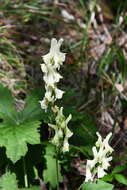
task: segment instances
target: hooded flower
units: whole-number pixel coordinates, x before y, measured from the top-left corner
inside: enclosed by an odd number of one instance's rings
[[[65,60],[65,53],[60,52],[60,48],[63,41],[63,39],[60,39],[57,43],[57,40],[53,38],[51,41],[51,45],[49,53],[43,56],[44,63],[42,64],[41,65],[41,69],[44,74],[43,79],[45,83],[45,87],[46,91],[45,95],[42,101],[40,101],[41,107],[43,109],[47,110],[48,104],[50,103],[54,104],[54,103],[57,99],[61,99],[63,95],[64,91],[61,90],[57,88],[57,84],[60,80],[62,77],[58,72],[58,71]]]
[[[96,147],[95,145],[92,150],[93,152],[94,159],[92,160],[87,160],[86,169],[86,175],[85,182],[92,181],[94,181],[95,177],[100,178],[101,178],[106,174],[105,170],[107,170],[110,165],[109,163],[112,159],[112,156],[109,156],[113,151],[112,147],[110,146],[108,142],[112,134],[113,133],[109,133],[105,139],[103,141],[101,135],[97,132],[98,139],[96,143],[95,142]]]
[[[56,68],[58,68],[59,69],[62,64],[65,60],[65,53],[60,52],[60,48],[63,41],[63,39],[60,39],[57,43],[57,40],[53,38],[51,41],[51,43],[50,52],[47,54],[43,56],[43,59],[46,64],[48,64],[52,63],[55,67]]]
[[[56,122],[56,124],[52,125],[54,124],[48,124],[50,127],[54,129],[55,133],[55,134],[51,141],[54,145],[60,148],[62,148],[62,152],[66,152],[69,151],[69,145],[68,140],[72,135],[73,134],[68,127],[68,125],[67,127],[69,121],[70,121],[72,117],[70,114],[66,120],[65,116],[63,114],[63,107],[59,108],[61,109],[57,108],[58,109],[57,111],[57,115],[55,120]]]

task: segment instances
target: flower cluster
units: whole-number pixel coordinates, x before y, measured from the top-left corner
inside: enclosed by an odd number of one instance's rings
[[[69,145],[68,140],[72,135],[73,133],[69,130],[68,125],[67,127],[69,121],[70,121],[72,117],[71,114],[70,114],[66,120],[65,116],[63,114],[63,107],[59,108],[61,109],[57,108],[57,115],[55,119],[56,123],[55,125],[53,124],[48,124],[49,126],[55,130],[55,134],[51,141],[56,147],[62,148],[62,151],[63,153],[69,151]]]
[[[98,132],[97,133],[98,139],[96,143],[96,147],[95,145],[92,150],[93,150],[94,159],[92,160],[87,160],[86,169],[86,177],[85,182],[92,181],[94,181],[95,177],[100,178],[101,178],[106,174],[105,170],[107,170],[110,165],[109,163],[112,159],[112,156],[109,156],[113,151],[112,147],[108,144],[108,142],[112,134],[113,133],[109,133],[106,138],[102,141],[102,138]]]
[[[65,53],[60,52],[60,48],[63,41],[63,39],[61,39],[57,42],[56,38],[51,40],[51,45],[49,53],[43,56],[44,63],[42,64],[41,65],[41,69],[44,74],[43,81],[44,79],[45,84],[45,88],[46,90],[45,95],[42,101],[40,101],[41,105],[41,108],[47,110],[48,104],[50,103],[54,104],[55,100],[57,99],[61,99],[63,95],[64,91],[61,90],[57,88],[57,84],[60,80],[62,77],[58,72],[58,71],[65,60]]]

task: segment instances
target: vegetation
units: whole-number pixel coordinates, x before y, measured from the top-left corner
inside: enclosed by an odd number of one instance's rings
[[[64,0],[0,0],[0,7],[0,98],[0,189],[3,190],[65,190],[125,190],[127,187],[127,153],[126,149],[127,123],[127,115],[126,111],[127,105],[127,45],[126,41],[127,37],[126,33],[127,25],[127,2],[118,0],[114,1],[104,0],[72,0],[68,1]],[[62,53],[60,61],[61,65],[54,67],[54,60],[50,59],[55,79],[51,86],[51,81],[46,83],[44,76],[48,77],[43,67],[47,64],[47,60],[40,57],[46,55],[49,51],[51,42],[53,38],[59,39],[63,38],[60,53]],[[105,175],[101,177],[98,176],[98,170],[104,163],[95,159],[95,153],[92,148],[96,146],[98,153],[104,141],[112,132],[112,135],[108,143],[113,150],[112,157],[109,168],[104,169]],[[91,181],[86,179],[88,172],[88,161],[93,161],[95,165],[91,168],[90,172],[95,175]],[[46,91],[51,94],[51,101],[46,102],[46,110],[41,102],[46,96]],[[108,158],[112,151],[107,151],[105,157]],[[61,89],[58,94],[55,91]],[[105,145],[103,152],[107,149]],[[66,52],[66,60],[64,57]],[[101,142],[98,146],[97,143]]]

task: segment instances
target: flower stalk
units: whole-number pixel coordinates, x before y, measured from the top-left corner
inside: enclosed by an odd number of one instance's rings
[[[45,95],[42,101],[40,101],[41,105],[41,108],[45,110],[46,111],[50,102],[51,105],[53,105],[57,99],[61,99],[63,95],[64,91],[58,89],[57,85],[58,83],[62,77],[58,72],[61,66],[65,60],[65,53],[60,52],[60,48],[63,41],[63,39],[60,39],[57,43],[57,40],[56,39],[52,39],[51,42],[51,47],[49,53],[43,56],[42,55],[44,63],[42,64],[41,65],[41,69],[43,73],[44,74],[43,79],[45,83],[45,88],[46,90]]]
[[[57,190],[59,190],[59,171],[58,154],[61,152],[65,153],[65,152],[69,151],[69,144],[68,140],[72,135],[73,134],[67,126],[72,117],[71,114],[66,118],[63,113],[63,107],[60,108],[55,105],[55,101],[62,98],[64,91],[60,90],[57,86],[59,82],[62,77],[59,72],[59,70],[61,66],[65,60],[65,53],[60,52],[60,48],[63,41],[61,38],[58,42],[54,37],[51,41],[51,45],[49,53],[43,56],[43,60],[44,62],[45,63],[41,64],[41,69],[44,75],[43,74],[43,79],[45,83],[45,89],[46,91],[44,97],[42,101],[40,101],[41,106],[42,110],[43,108],[46,112],[48,107],[50,104],[52,112],[55,116],[55,124],[49,123],[48,124],[49,127],[54,130],[54,135],[51,140],[50,142],[56,146],[56,156],[57,184]]]

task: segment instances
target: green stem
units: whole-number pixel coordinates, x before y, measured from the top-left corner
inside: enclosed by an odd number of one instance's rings
[[[59,151],[56,146],[56,165],[57,179],[57,190],[59,190],[59,168],[58,155]]]
[[[28,180],[26,167],[25,158],[23,156],[23,164],[24,176],[24,182],[26,189],[28,186]]]
[[[82,187],[83,183],[82,183],[77,190],[80,190]]]

